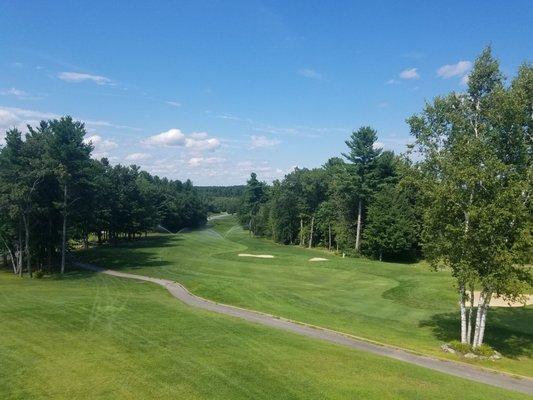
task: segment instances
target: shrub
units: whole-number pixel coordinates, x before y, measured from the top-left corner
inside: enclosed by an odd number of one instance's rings
[[[483,344],[478,347],[473,349],[473,353],[479,356],[485,357],[489,357],[493,356],[495,352],[493,348],[487,344]]]
[[[38,270],[34,272],[33,277],[39,279],[43,278],[44,276],[44,271],[42,270]]]
[[[459,353],[465,354],[471,352],[471,347],[469,344],[465,343],[461,343],[460,341],[454,340],[449,343],[449,346]]]

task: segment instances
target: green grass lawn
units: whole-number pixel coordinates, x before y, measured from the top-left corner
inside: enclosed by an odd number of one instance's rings
[[[0,399],[20,399],[329,399],[524,399],[528,397],[434,372],[421,368],[230,318],[187,307],[156,285],[84,272],[70,272],[64,278],[22,279],[0,270]]]
[[[153,236],[145,240],[116,247],[96,247],[83,254],[83,258],[102,266],[179,281],[195,294],[217,301],[261,311],[342,331],[366,338],[442,357],[455,358],[442,352],[439,346],[444,342],[458,338],[459,329],[457,298],[449,272],[432,272],[426,265],[383,263],[364,259],[342,258],[320,250],[309,250],[291,246],[283,246],[264,239],[251,238],[229,217],[210,222],[212,228],[182,234]],[[533,307],[521,308],[497,308],[489,310],[486,342],[504,354],[505,358],[496,362],[488,361],[471,361],[484,366],[529,376],[533,376]],[[258,259],[238,257],[240,252],[275,255],[275,259]],[[326,257],[328,262],[308,262],[310,257]]]

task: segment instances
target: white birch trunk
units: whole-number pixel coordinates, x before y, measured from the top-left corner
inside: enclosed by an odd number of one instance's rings
[[[459,289],[460,299],[460,307],[461,329],[461,343],[467,343],[467,324],[466,301],[466,296],[464,284],[461,284]]]
[[[492,293],[488,293],[485,297],[485,299],[482,308],[481,318],[478,335],[477,336],[477,341],[474,345],[474,347],[478,347],[483,344],[485,328],[486,324],[486,318],[490,304],[490,301]]]
[[[311,219],[310,234],[308,247],[311,248],[312,248],[313,241],[314,225],[314,218],[315,220],[314,214]]]
[[[300,246],[304,246],[303,228],[303,218],[300,218]]]
[[[477,309],[475,327],[474,336],[472,344],[475,348],[478,341],[479,333],[479,328],[481,324],[481,320],[482,310],[483,309],[482,305],[484,302],[485,296],[485,292],[481,291]]]
[[[470,344],[472,343],[472,320],[474,305],[474,289],[475,288],[471,287],[470,292],[470,304],[468,309],[467,324],[467,343]]]
[[[356,240],[355,249],[358,253],[359,252],[360,248],[360,242],[362,219],[362,200],[359,200],[358,205],[357,227],[356,230]]]

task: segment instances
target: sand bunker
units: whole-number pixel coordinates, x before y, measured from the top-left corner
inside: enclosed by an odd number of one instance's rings
[[[262,258],[266,258],[270,259],[275,257],[272,255],[262,255],[248,254],[242,253],[237,255],[240,257],[247,257]]]
[[[325,258],[315,257],[308,260],[311,262],[327,261],[329,260]]]
[[[521,307],[525,305],[520,302],[509,302],[503,299],[504,298],[497,297],[493,295],[490,302],[490,307]],[[474,295],[474,304],[476,307],[479,303],[480,292],[475,290]],[[526,299],[526,305],[533,305],[533,295],[525,295]]]

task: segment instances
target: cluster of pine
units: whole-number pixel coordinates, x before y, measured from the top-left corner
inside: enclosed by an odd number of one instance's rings
[[[67,117],[58,120],[44,121],[35,127],[29,126],[25,137],[17,128],[6,132],[5,145],[0,151],[0,238],[4,256],[4,265],[10,264],[15,273],[59,270],[64,273],[66,255],[69,246],[77,242],[87,247],[90,235],[100,242],[116,243],[119,238],[133,239],[159,226],[172,231],[201,225],[206,222],[207,208],[190,181],[183,183],[153,176],[135,166],[110,165],[107,159],[97,160],[91,158],[92,144],[84,142],[85,130],[84,124]]]
[[[297,244],[308,247],[320,246],[350,254],[361,253],[380,258],[405,258],[416,257],[419,253],[421,208],[417,188],[408,182],[409,164],[407,159],[390,151],[384,151],[377,146],[377,132],[369,127],[363,127],[353,133],[346,143],[349,150],[344,156],[331,158],[319,169],[298,168],[270,186],[258,180],[253,173],[243,194],[239,215],[241,223],[249,229],[252,235],[267,236],[280,243]]]

